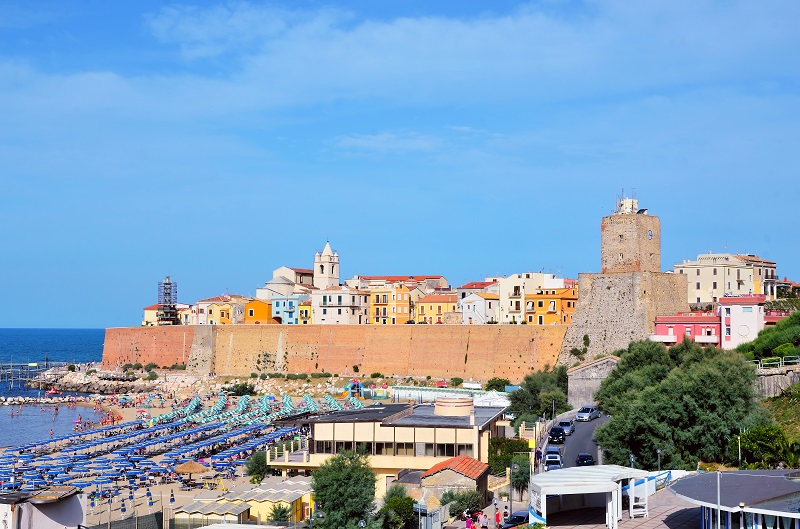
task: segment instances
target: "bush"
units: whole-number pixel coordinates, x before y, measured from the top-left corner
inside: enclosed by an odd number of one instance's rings
[[[240,383],[229,386],[223,386],[222,390],[226,391],[232,395],[236,396],[253,395],[255,394],[255,389],[254,385],[247,383]]]
[[[353,369],[354,373],[358,373],[359,371],[359,366],[357,365],[353,365]]]
[[[75,372],[76,370],[76,366],[73,364],[71,364],[67,366],[68,371],[71,372]]]
[[[370,378],[376,379],[383,378],[383,374],[379,372],[375,372],[371,374],[370,373]]]
[[[488,380],[484,388],[488,391],[492,390],[501,392],[505,391],[505,387],[511,384],[509,380],[505,378],[494,377]]]
[[[95,369],[91,369],[87,371],[87,375],[91,375],[97,373],[97,370]]]
[[[287,376],[282,373],[277,372],[273,372],[268,374],[268,378],[287,378],[285,377]]]
[[[332,374],[324,371],[322,372],[315,372],[310,374],[311,378],[328,378],[332,377]]]
[[[146,377],[142,377],[146,380],[151,381],[158,379],[158,374],[154,371],[150,370],[152,371],[148,371],[148,373]]]
[[[251,378],[253,379],[258,378],[258,373],[254,372],[251,372],[250,377]]]
[[[257,451],[247,461],[246,468],[246,472],[248,475],[261,477],[270,474],[270,468],[266,461],[266,452],[262,451]]]
[[[259,377],[260,380],[265,380],[269,378],[269,376],[265,373],[261,373]]]
[[[123,365],[122,368],[123,371],[127,371],[133,367],[133,364],[129,363],[127,363]]]
[[[143,366],[141,363],[137,362],[132,365],[132,369],[137,370],[141,370]]]
[[[291,374],[291,373],[286,375],[286,379],[289,380],[304,380],[308,378],[309,378],[307,374],[303,373],[295,373]]]
[[[186,368],[186,364],[179,364],[175,363],[169,368],[172,370],[185,370]]]
[[[441,506],[454,501],[450,506],[449,511],[450,516],[454,516],[466,510],[476,510],[481,508],[481,496],[476,490],[456,491],[448,488],[442,495],[440,502]]]
[[[155,363],[153,363],[151,362],[144,366],[145,371],[150,372],[154,369],[157,369],[158,367],[159,366]]]
[[[451,383],[454,388],[457,387],[458,387],[463,383],[463,379],[459,377],[454,377],[451,379]]]

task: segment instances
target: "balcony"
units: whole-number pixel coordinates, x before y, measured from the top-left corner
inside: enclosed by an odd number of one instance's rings
[[[652,334],[648,336],[650,341],[665,343],[670,343],[674,344],[677,343],[677,335],[664,335]]]
[[[522,296],[522,295],[521,291],[517,290],[510,292],[509,294],[509,298],[518,298]]]
[[[719,336],[715,335],[698,335],[694,337],[694,342],[701,344],[719,344]]]

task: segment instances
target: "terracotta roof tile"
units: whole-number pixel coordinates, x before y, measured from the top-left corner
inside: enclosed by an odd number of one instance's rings
[[[477,281],[473,282],[467,283],[457,288],[462,289],[482,289],[492,285],[496,283],[496,281],[487,282],[487,281]]]
[[[417,303],[457,303],[458,299],[458,295],[440,295],[434,294],[425,296],[419,299]]]
[[[422,479],[426,478],[446,469],[450,469],[458,473],[475,480],[479,479],[489,469],[489,465],[471,457],[464,455],[460,455],[437,464],[432,467],[421,476]]]
[[[305,275],[313,275],[313,272],[314,273],[312,269],[299,268],[295,268],[289,267],[289,269],[297,273]]]

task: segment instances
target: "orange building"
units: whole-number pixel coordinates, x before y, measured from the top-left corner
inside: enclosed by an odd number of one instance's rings
[[[272,323],[272,306],[270,302],[259,299],[251,299],[245,303],[244,318],[244,324],[268,324]]]
[[[413,319],[412,309],[414,299],[411,291],[405,284],[399,283],[385,286],[384,288],[374,288],[370,290],[369,322],[373,324],[404,324],[408,321]],[[419,289],[414,289],[415,292],[419,292]]]
[[[416,304],[416,316],[415,321],[418,323],[441,324],[445,324],[445,315],[448,313],[456,313],[458,309],[458,294],[448,294],[444,295],[440,294],[433,294],[420,298]]]
[[[541,289],[532,294],[525,294],[526,308],[526,323],[537,325],[568,325],[575,310],[578,297],[578,290],[576,286],[571,288],[551,289]]]

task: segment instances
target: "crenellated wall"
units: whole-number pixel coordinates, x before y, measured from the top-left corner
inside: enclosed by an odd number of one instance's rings
[[[302,326],[276,325],[222,325],[212,326],[141,327],[107,329],[103,358],[104,368],[113,368],[128,363],[155,363],[161,366],[187,362],[190,371],[223,375],[248,375],[252,372],[312,372],[325,371],[336,374],[351,374],[355,364],[361,374],[380,372],[386,375],[429,376],[448,379],[456,376],[466,379],[486,380],[497,375],[517,381],[532,371],[555,365],[567,326],[501,325],[307,325]]]

